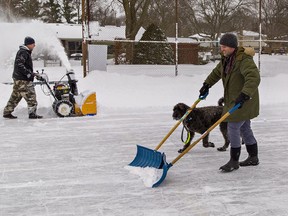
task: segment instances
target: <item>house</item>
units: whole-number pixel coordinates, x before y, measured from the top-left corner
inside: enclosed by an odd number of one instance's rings
[[[51,30],[55,33],[57,37],[62,43],[66,51],[68,56],[74,53],[82,53],[82,25],[78,24],[72,24],[54,23],[50,23],[46,25],[48,25]],[[113,26],[99,26],[97,22],[92,22],[89,26],[89,31],[90,35],[84,31],[85,36],[89,40],[94,41],[98,41],[108,45],[112,43],[108,41],[113,41],[120,38],[125,38],[125,26],[119,26],[121,27]],[[145,29],[141,27],[136,36],[135,40],[140,40],[145,30]]]
[[[197,41],[198,43],[199,41],[200,46],[203,47],[211,47],[212,43],[210,36],[206,34],[202,33],[198,34],[195,34],[188,37],[190,38]]]
[[[248,47],[252,47],[257,50],[259,50],[259,33],[257,32],[244,30],[237,34],[237,36],[239,41],[239,45],[241,46]],[[262,34],[261,37],[262,40],[264,40],[268,37],[266,35]],[[266,47],[267,45],[268,44],[262,41],[261,43],[262,47]]]
[[[178,43],[178,63],[181,64],[199,64],[198,51],[199,53],[199,45],[198,41],[192,38],[188,37],[189,38],[183,38],[181,37],[177,39]],[[167,39],[173,49],[175,54],[176,54],[176,49],[175,38],[169,37]]]
[[[81,53],[82,51],[82,25],[78,24],[73,24],[53,23],[47,23],[48,28],[52,31],[61,42],[66,52],[69,57],[73,54],[76,53]]]

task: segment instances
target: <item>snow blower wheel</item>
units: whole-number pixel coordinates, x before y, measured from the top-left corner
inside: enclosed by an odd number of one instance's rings
[[[53,106],[53,108],[54,112],[58,115],[56,116],[63,117],[67,117],[71,115],[74,111],[74,107],[72,103],[70,101],[66,100],[57,100],[59,101],[54,101]]]

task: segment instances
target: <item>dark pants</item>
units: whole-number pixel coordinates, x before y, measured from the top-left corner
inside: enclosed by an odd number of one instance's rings
[[[241,142],[242,144],[241,137],[246,145],[252,145],[257,143],[257,142],[253,134],[253,132],[251,128],[251,121],[249,120],[245,120],[247,121],[235,122],[228,122],[228,135],[231,145],[232,148],[237,148],[241,147]]]

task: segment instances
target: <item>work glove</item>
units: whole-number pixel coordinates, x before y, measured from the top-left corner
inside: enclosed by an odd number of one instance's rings
[[[204,82],[203,85],[199,91],[200,93],[199,97],[206,97],[207,96],[209,92],[209,88],[212,87],[210,85]]]
[[[43,77],[38,73],[33,73],[34,76],[37,80],[42,81],[43,81]]]
[[[239,96],[237,97],[235,101],[235,105],[240,104],[240,107],[239,105],[238,109],[242,108],[243,105],[245,101],[249,100],[251,98],[249,96],[241,92]]]
[[[34,74],[31,70],[27,70],[28,74],[27,72],[27,75],[26,75],[28,79],[32,79],[33,79]],[[32,78],[31,78],[31,77],[32,77]]]

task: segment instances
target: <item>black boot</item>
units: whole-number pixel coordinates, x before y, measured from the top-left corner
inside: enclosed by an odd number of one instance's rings
[[[15,119],[18,117],[16,116],[15,116],[10,113],[11,114],[7,114],[3,115],[4,118],[11,119]]]
[[[34,113],[30,113],[29,115],[29,119],[40,119],[44,117],[39,115],[38,115]]]
[[[258,149],[257,142],[256,144],[250,145],[246,145],[246,147],[248,154],[249,154],[247,159],[243,161],[242,161],[238,164],[241,166],[255,166],[259,164],[258,153]]]
[[[237,148],[230,148],[230,158],[229,162],[219,168],[221,170],[224,172],[230,172],[234,170],[237,170],[239,167],[239,160],[241,149],[241,147]]]

